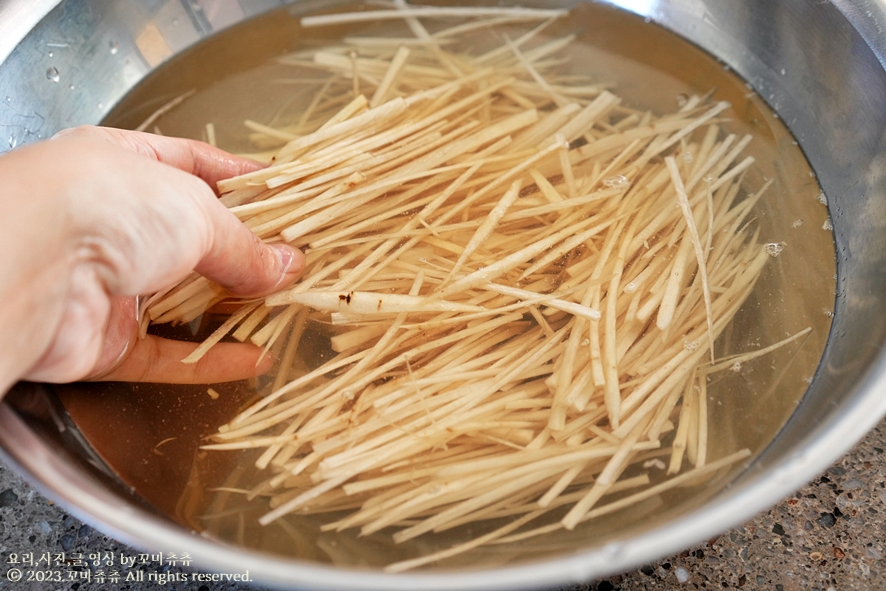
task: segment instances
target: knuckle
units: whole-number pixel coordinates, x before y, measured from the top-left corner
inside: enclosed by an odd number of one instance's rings
[[[81,125],[64,129],[54,134],[51,138],[54,140],[66,138],[71,138],[94,137],[99,135],[98,129],[95,125]]]

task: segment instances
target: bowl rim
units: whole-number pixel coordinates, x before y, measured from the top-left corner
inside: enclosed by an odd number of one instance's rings
[[[188,550],[197,565],[216,572],[249,571],[253,581],[282,588],[294,586],[315,589],[407,590],[526,589],[585,582],[590,579],[623,572],[716,535],[743,522],[781,500],[843,455],[886,414],[886,351],[881,351],[854,383],[848,402],[806,434],[798,450],[772,465],[767,471],[748,476],[739,486],[721,492],[700,508],[631,538],[619,540],[565,556],[482,570],[450,572],[440,571],[395,574],[286,560],[201,537],[138,507],[124,505],[94,479],[64,462],[6,402],[0,404],[0,458],[30,481],[41,493],[57,502],[82,521],[135,548],[177,547]],[[0,7],[0,61],[0,65],[32,28],[63,0],[12,0]],[[886,2],[875,0],[831,0],[850,24],[857,30],[882,65],[886,64],[886,39],[876,33],[886,20]],[[698,42],[691,30],[656,9],[660,0],[592,0],[617,7],[650,19],[689,40]],[[14,24],[23,35],[4,35]],[[4,26],[4,18],[18,19]],[[21,16],[26,5],[27,18]]]

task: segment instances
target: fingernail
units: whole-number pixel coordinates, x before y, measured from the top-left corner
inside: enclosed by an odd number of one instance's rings
[[[278,255],[280,268],[283,273],[288,273],[293,263],[295,256],[293,250],[286,245],[280,244],[274,244],[270,246],[276,250]]]
[[[279,259],[279,263],[282,274],[278,285],[284,281],[290,274],[300,271],[302,264],[301,252],[285,244],[272,244],[271,247],[275,249]]]

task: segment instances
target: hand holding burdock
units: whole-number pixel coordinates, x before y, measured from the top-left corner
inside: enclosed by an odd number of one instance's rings
[[[0,239],[5,259],[0,268],[0,393],[19,380],[65,382],[87,379],[167,382],[208,383],[247,378],[270,368],[271,358],[261,359],[261,349],[250,344],[221,344],[195,365],[180,363],[197,345],[150,336],[139,340],[136,296],[161,291],[197,271],[236,296],[261,296],[281,288],[299,276],[305,263],[301,252],[284,244],[269,245],[262,242],[218,202],[214,187],[219,180],[258,169],[262,166],[199,142],[96,127],[83,127],[61,133],[51,140],[22,148],[0,157],[0,177],[4,182]]]

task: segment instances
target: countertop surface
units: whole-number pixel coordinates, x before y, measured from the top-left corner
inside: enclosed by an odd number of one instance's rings
[[[886,420],[834,465],[780,504],[716,538],[630,572],[558,591],[613,591],[719,589],[798,591],[886,590]],[[0,588],[18,591],[93,590],[244,591],[258,588],[244,583],[211,581],[196,565],[182,566],[180,555],[170,562],[166,555],[162,563],[153,556],[121,544],[66,514],[5,467],[0,468]],[[51,563],[35,564],[43,557]],[[133,563],[122,565],[120,556]]]

